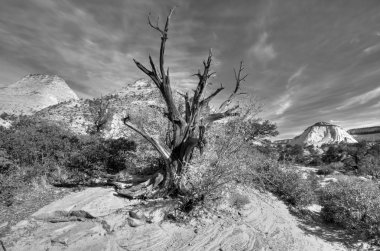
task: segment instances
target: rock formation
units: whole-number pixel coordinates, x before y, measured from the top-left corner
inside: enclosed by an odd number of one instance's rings
[[[320,146],[324,144],[331,144],[343,142],[350,143],[358,143],[352,136],[339,126],[335,125],[325,122],[319,122],[309,127],[300,135],[291,140],[290,144],[294,145],[299,144],[297,145],[307,146],[311,145],[316,146]]]
[[[157,135],[165,131],[164,129],[167,124],[166,119],[163,115],[165,105],[160,93],[149,80],[141,79],[133,83],[128,84],[119,90],[102,97],[103,101],[109,103],[109,112],[112,113],[110,119],[105,125],[101,133],[104,138],[136,137],[135,133],[130,129],[125,126],[122,122],[122,118],[127,114],[131,115],[136,123],[140,123],[143,121],[148,125],[146,130],[151,130],[150,133]],[[36,113],[36,116],[44,119],[56,121],[66,124],[69,129],[78,134],[85,134],[87,130],[93,123],[93,119],[90,110],[94,103],[92,100],[84,100],[73,100],[48,107]]]
[[[15,83],[5,87],[0,88],[0,113],[5,112],[9,114],[20,114],[29,115],[44,108],[57,104],[61,102],[70,100],[72,99],[77,100],[78,98],[74,91],[72,90],[62,78],[56,75],[30,74]]]

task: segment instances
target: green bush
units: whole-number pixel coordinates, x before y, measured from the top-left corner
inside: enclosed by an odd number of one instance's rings
[[[322,216],[326,221],[337,224],[351,231],[364,235],[369,238],[380,238],[380,190],[378,185],[371,181],[364,181],[358,178],[349,177],[339,179],[338,182],[332,183],[328,185],[321,190],[320,201],[322,208]]]

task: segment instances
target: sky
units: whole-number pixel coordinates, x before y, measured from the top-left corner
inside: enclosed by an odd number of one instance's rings
[[[146,76],[134,66],[133,59],[146,63],[150,53],[157,60],[161,35],[147,25],[147,16],[150,12],[153,21],[159,16],[162,24],[171,7],[176,6],[171,22],[166,50],[166,64],[170,69],[173,85],[177,88],[194,88],[197,79],[191,76],[202,68],[202,61],[207,57],[209,49],[213,50],[214,59],[212,68],[217,74],[212,80],[216,89],[222,83],[226,90],[215,99],[216,103],[226,97],[234,86],[233,68],[243,59],[248,76],[241,90],[257,97],[264,106],[260,116],[276,123],[280,132],[278,139],[291,138],[301,133],[307,127],[319,121],[324,121],[339,125],[346,129],[359,127],[380,125],[380,0],[217,0],[108,0],[0,0],[0,86],[6,86],[31,73],[56,74],[64,78],[70,87],[81,97],[95,97],[109,93]]]

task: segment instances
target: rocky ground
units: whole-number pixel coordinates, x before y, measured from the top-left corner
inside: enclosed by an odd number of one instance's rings
[[[112,188],[88,188],[82,191],[73,193],[42,208],[26,219],[13,226],[10,230],[2,239],[6,250],[144,250],[347,250],[340,240],[327,239],[320,235],[305,231],[302,221],[290,213],[286,205],[271,195],[245,189],[244,193],[249,196],[251,202],[239,210],[226,206],[214,212],[210,212],[203,217],[186,223],[181,223],[163,219],[165,209],[169,207],[171,202],[162,200],[146,202],[131,200],[115,196]]]

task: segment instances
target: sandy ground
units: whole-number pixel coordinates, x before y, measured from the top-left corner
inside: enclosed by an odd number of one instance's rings
[[[7,250],[102,250],[349,250],[339,238],[332,238],[333,232],[324,229],[316,230],[306,228],[307,224],[290,213],[286,205],[270,194],[264,194],[248,188],[240,191],[250,197],[250,203],[240,210],[227,206],[200,219],[183,224],[169,221],[157,221],[148,223],[135,218],[131,212],[142,201],[133,201],[115,196],[112,188],[88,188],[83,191],[70,194],[60,200],[54,202],[36,212],[26,220],[20,222],[2,239]],[[79,218],[78,214],[92,216]],[[153,211],[152,215],[157,215],[158,211]],[[161,201],[161,205],[165,205],[166,201]]]

